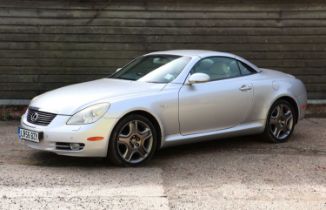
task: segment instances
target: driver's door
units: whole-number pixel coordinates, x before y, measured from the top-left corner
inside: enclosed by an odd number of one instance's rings
[[[233,127],[241,123],[247,115],[249,110],[252,105],[253,95],[252,85],[250,81],[250,76],[241,76],[241,73],[238,67],[237,61],[230,58],[212,57],[214,58],[206,58],[208,61],[204,59],[195,65],[195,69],[191,71],[194,73],[198,72],[208,74],[212,80],[202,83],[197,83],[190,85],[185,83],[179,92],[179,115],[180,131],[182,135],[192,134],[211,131],[215,131]],[[201,66],[201,62],[205,62],[205,64]]]

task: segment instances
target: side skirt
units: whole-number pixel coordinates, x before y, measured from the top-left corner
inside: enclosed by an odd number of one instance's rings
[[[258,134],[263,132],[264,130],[265,124],[265,120],[259,120],[261,121],[252,122],[244,124],[241,124],[237,126],[231,128],[215,131],[206,132],[186,135],[176,134],[166,136],[162,145],[162,148],[178,145],[199,142],[204,141],[213,140],[230,137],[246,135]]]

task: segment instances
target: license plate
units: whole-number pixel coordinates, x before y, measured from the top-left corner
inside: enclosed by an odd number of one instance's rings
[[[18,128],[18,133],[19,139],[24,140],[30,141],[38,143],[40,142],[40,133],[38,132],[25,129],[21,128]]]

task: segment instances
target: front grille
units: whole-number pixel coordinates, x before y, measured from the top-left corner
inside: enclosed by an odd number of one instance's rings
[[[28,110],[27,119],[28,122],[33,124],[46,126],[46,125],[50,124],[52,120],[56,117],[56,114],[45,112],[40,111],[29,108]]]

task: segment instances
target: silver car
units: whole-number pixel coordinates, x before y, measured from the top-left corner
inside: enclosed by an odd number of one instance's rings
[[[243,58],[229,53],[197,50],[175,50],[150,53],[137,58],[118,70],[109,77],[88,82],[68,86],[47,92],[34,98],[31,102],[28,109],[21,119],[21,125],[18,129],[19,139],[30,147],[41,150],[54,152],[60,155],[97,157],[107,157],[113,164],[128,166],[138,165],[150,159],[158,149],[169,146],[200,141],[241,135],[262,134],[264,138],[276,143],[285,142],[291,135],[297,122],[304,117],[307,100],[306,90],[304,84],[294,76],[276,71],[259,68]]]

